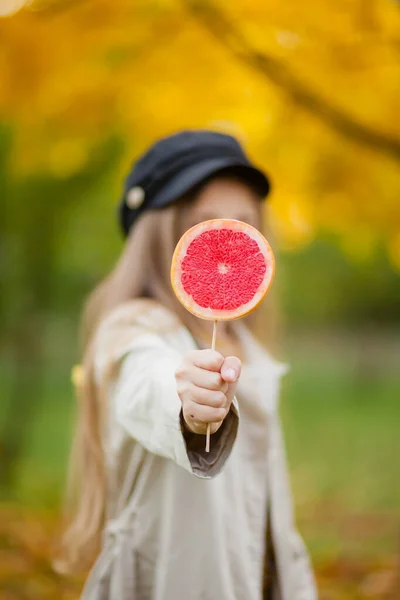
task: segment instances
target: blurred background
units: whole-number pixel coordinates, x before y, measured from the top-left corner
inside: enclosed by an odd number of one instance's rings
[[[70,380],[70,368],[78,361],[77,336],[79,313],[84,296],[112,266],[123,244],[114,219],[123,177],[135,156],[157,137],[185,127],[209,127],[237,135],[271,176],[275,186],[270,205],[278,264],[276,287],[282,309],[279,327],[281,354],[292,366],[283,386],[282,411],[300,529],[312,553],[323,600],[400,599],[400,127],[400,4],[393,0],[313,0],[299,3],[276,0],[37,0],[0,0],[0,487],[0,596],[2,600],[77,599],[81,582],[55,576],[47,560],[58,529],[60,502],[75,405]]]

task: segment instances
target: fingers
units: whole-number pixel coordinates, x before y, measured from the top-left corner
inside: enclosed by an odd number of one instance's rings
[[[196,386],[209,390],[226,392],[228,388],[228,383],[225,382],[219,373],[199,368],[195,366],[188,366],[185,372],[185,378]]]
[[[208,425],[210,425],[211,434],[215,433],[220,427],[222,423],[229,411],[229,407],[219,408],[215,408],[197,403],[191,400],[182,403],[182,411],[185,424],[191,432],[201,435],[206,435]]]
[[[227,389],[226,381],[225,383],[219,372],[224,360],[222,355],[212,350],[192,351],[187,355],[178,369],[175,374],[177,380],[188,381],[199,387],[211,390],[220,390],[226,393]]]
[[[195,403],[216,408],[223,408],[229,404],[227,398],[226,394],[222,391],[214,391],[196,386],[192,384],[188,384],[184,390],[178,388],[178,394],[181,396],[186,396],[192,399]]]
[[[214,350],[208,349],[206,350],[197,350],[192,352],[187,355],[187,359],[193,364],[198,367],[210,371],[214,371],[219,373],[221,368],[224,361],[224,357],[218,352]]]
[[[194,421],[184,417],[185,427],[190,431],[198,435],[206,435],[208,426],[208,424],[200,422]],[[222,421],[218,423],[210,423],[210,433],[213,434],[221,427]]]
[[[191,421],[205,424],[212,423],[216,423],[220,422],[224,420],[229,411],[229,408],[215,408],[208,406],[198,404],[192,401],[188,401],[185,405],[183,411],[185,420],[187,416]]]

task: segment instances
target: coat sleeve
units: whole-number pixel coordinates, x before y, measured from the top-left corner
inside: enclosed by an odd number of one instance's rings
[[[173,461],[179,466],[198,477],[209,478],[216,476],[222,469],[231,452],[238,431],[238,409],[236,399],[220,430],[211,436],[211,452],[205,453],[205,436],[188,433],[184,430],[181,412],[181,402],[176,390],[175,371],[182,359],[182,354],[166,343],[161,336],[151,333],[143,333],[134,338],[124,350],[119,362],[119,366],[110,400],[114,403],[113,415],[116,420],[125,431],[148,451]]]

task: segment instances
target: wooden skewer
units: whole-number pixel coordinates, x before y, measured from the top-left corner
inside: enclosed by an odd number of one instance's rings
[[[206,452],[210,452],[210,441],[211,427],[211,423],[208,423],[207,427],[206,436],[206,449],[205,447]],[[218,321],[216,320],[214,322],[213,329],[212,342],[211,349],[215,351],[216,341],[217,325]]]

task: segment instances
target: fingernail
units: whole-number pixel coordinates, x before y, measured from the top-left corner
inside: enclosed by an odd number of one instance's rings
[[[226,372],[226,376],[234,381],[235,381],[237,376],[235,370],[231,368],[229,368]]]

